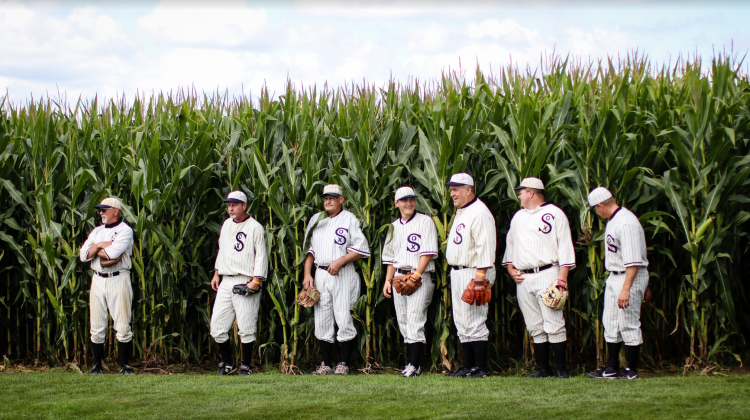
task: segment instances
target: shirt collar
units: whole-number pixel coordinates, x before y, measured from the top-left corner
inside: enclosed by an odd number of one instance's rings
[[[247,216],[242,221],[238,221],[234,219],[232,219],[233,222],[238,224],[241,223],[245,222],[246,221],[250,218],[250,216],[246,214],[245,216]]]
[[[619,206],[618,209],[615,210],[609,220],[611,221],[615,216],[622,208],[622,206]]]
[[[409,223],[410,221],[414,219],[418,212],[416,210],[411,217],[405,222],[404,222],[402,218],[399,217],[399,220],[402,225]]]
[[[537,212],[542,210],[542,207],[544,207],[552,203],[548,202],[546,202],[542,204],[531,210],[525,209],[528,213],[533,214]]]
[[[475,198],[465,205],[459,208],[459,209],[463,209],[468,207],[474,203],[478,200],[478,197],[476,195]]]
[[[105,224],[105,228],[113,228],[119,225],[122,221],[123,220],[118,220],[117,222],[110,224]]]
[[[333,216],[329,216],[329,218],[333,218],[337,216],[343,212],[344,211],[343,207],[342,207],[339,212],[338,212],[334,215]]]

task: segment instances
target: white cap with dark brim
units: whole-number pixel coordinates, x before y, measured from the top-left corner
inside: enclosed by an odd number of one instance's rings
[[[544,190],[544,185],[541,179],[533,177],[528,177],[523,179],[519,187],[515,188],[518,190],[526,188],[530,188],[540,190]]]
[[[416,198],[416,196],[415,192],[413,188],[409,186],[403,186],[399,188],[398,188],[395,193],[395,201],[397,201],[408,198]]]
[[[121,202],[117,199],[112,197],[108,197],[103,200],[102,201],[99,205],[95,205],[94,207],[99,209],[103,209],[112,208],[120,209],[123,207],[122,206]]]
[[[451,186],[461,186],[465,185],[474,187],[474,181],[472,176],[467,173],[457,173],[453,174],[449,182],[446,183],[446,185]]]
[[[589,211],[593,210],[595,206],[613,197],[612,193],[607,189],[603,187],[597,187],[589,193],[588,197],[588,201],[590,206]]]
[[[329,184],[324,186],[321,196],[325,196],[327,195],[335,197],[338,197],[343,195],[343,191],[341,186],[336,184]]]
[[[234,203],[247,203],[247,198],[245,194],[241,191],[234,191],[230,192],[226,200],[224,200],[225,202]]]

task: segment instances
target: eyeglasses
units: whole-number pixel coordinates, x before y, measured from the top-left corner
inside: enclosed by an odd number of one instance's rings
[[[102,208],[98,209],[98,212],[101,213],[99,214],[104,213],[110,209],[107,208]]]

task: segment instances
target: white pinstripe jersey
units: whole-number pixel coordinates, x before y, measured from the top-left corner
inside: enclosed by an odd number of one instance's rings
[[[647,251],[644,231],[637,216],[627,209],[623,207],[619,207],[610,218],[606,226],[605,235],[605,268],[609,271],[625,271],[626,267],[635,266],[648,266]]]
[[[131,259],[133,242],[133,232],[129,225],[123,221],[119,221],[108,226],[104,225],[97,226],[89,235],[87,239],[82,246],[80,252],[80,260],[83,262],[91,261],[90,266],[92,270],[102,273],[108,273],[132,269],[132,263]],[[113,243],[103,250],[109,257],[109,259],[115,259],[122,255],[122,259],[119,262],[112,266],[104,268],[101,265],[101,258],[97,255],[90,259],[87,258],[89,250],[93,244],[110,241]]]
[[[226,219],[222,225],[219,240],[219,249],[214,268],[222,275],[241,275],[249,277],[257,277],[266,278],[268,267],[268,259],[263,226],[252,217],[248,216],[244,221],[237,223],[231,218]]]
[[[438,254],[437,230],[434,221],[427,215],[415,212],[409,220],[404,222],[400,217],[392,223],[393,231],[386,240],[382,253],[382,263],[393,265],[396,269],[418,269],[420,257],[424,255],[431,255],[432,257],[424,272],[431,272],[435,270],[434,260]]]
[[[366,257],[370,256],[369,244],[361,229],[360,224],[355,215],[347,210],[343,209],[333,217],[327,217],[319,222],[312,234],[308,251],[314,255],[315,264],[319,266],[327,266],[334,261],[346,255],[349,251],[353,251]],[[310,231],[322,212],[318,212],[310,219],[306,230],[305,239],[312,233]]]
[[[487,207],[480,199],[476,198],[465,206],[457,210],[448,238],[446,257],[448,264],[454,266],[463,266],[477,268],[487,268],[494,267],[497,245],[495,219]]]
[[[506,247],[502,265],[512,264],[517,269],[526,270],[544,266],[555,263],[561,266],[575,267],[575,254],[569,222],[564,212],[558,207],[550,203],[546,203],[532,210],[520,209],[512,218],[509,231],[506,237]]]

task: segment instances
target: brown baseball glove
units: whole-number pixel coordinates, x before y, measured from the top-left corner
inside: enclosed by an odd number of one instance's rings
[[[489,303],[491,300],[491,289],[490,282],[486,280],[480,281],[471,280],[462,294],[462,300],[470,305],[475,304],[479,306]],[[476,290],[476,286],[483,286],[485,290]]]
[[[304,307],[309,308],[314,306],[320,299],[320,293],[316,288],[312,287],[308,289],[303,289],[299,294],[296,299],[296,303]]]
[[[474,288],[475,282],[473,279],[467,286],[462,295],[461,299],[465,302],[470,305],[474,304],[475,298],[475,292]]]
[[[414,279],[408,274],[401,283],[401,295],[405,296],[409,296],[415,292],[422,284],[421,279]]]
[[[406,275],[400,275],[402,276],[398,276],[394,277],[391,281],[393,287],[396,292],[403,295],[402,291],[405,283],[404,283],[408,276]]]
[[[650,287],[647,286],[646,291],[645,289],[643,301],[641,304],[642,309],[643,308],[647,308],[650,304],[651,301],[653,297],[653,294],[650,288]]]

